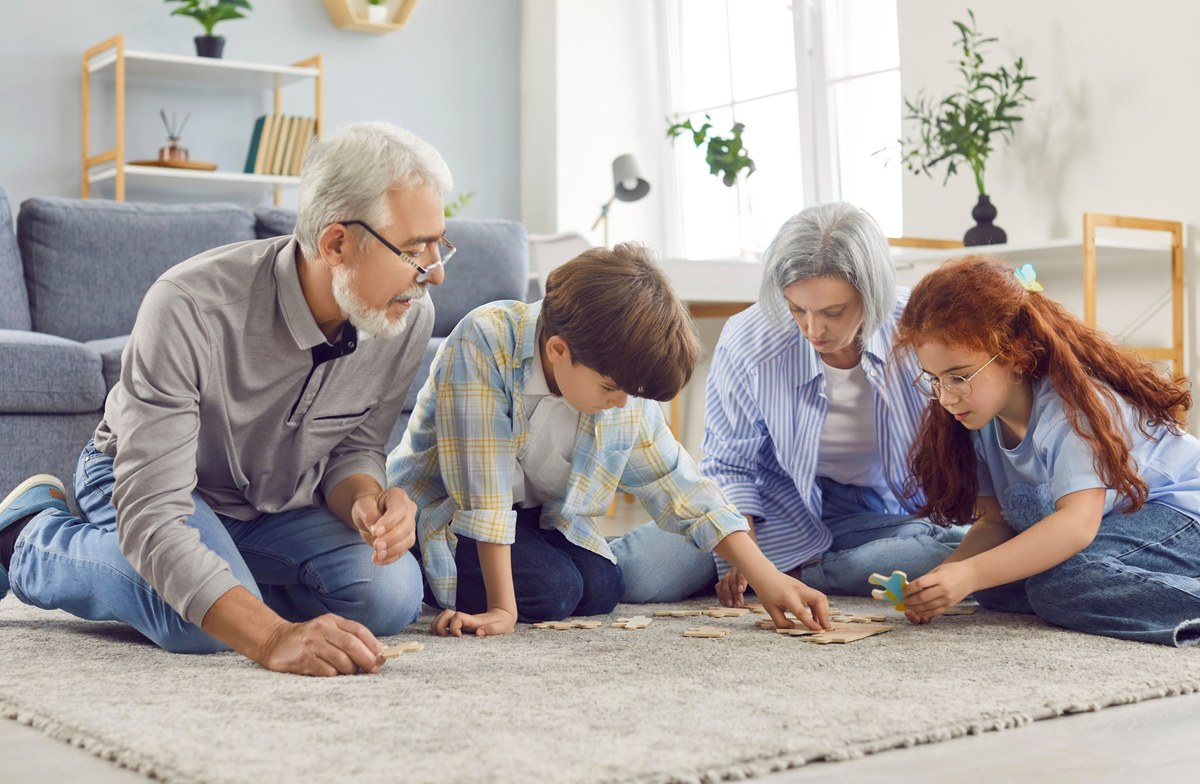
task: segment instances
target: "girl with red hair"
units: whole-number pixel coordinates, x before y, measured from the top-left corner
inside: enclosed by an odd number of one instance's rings
[[[925,624],[973,593],[985,608],[1034,613],[1053,624],[1095,634],[1179,646],[1200,643],[1200,442],[1181,428],[1192,399],[1185,380],[1166,378],[1152,365],[1085,324],[1040,292],[1041,286],[998,261],[966,258],[943,265],[916,285],[899,325],[895,347],[914,352],[923,372],[912,383],[931,399],[909,457],[912,473],[905,494],[926,499],[918,512],[943,525],[973,520],[969,535],[942,564],[913,582],[904,595],[909,620]]]

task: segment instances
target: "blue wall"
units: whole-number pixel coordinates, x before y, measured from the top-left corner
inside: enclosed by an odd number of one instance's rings
[[[348,122],[382,119],[405,127],[434,144],[450,164],[457,191],[477,191],[464,216],[519,218],[518,72],[519,42],[518,0],[423,0],[404,29],[382,35],[367,35],[335,29],[321,0],[256,0],[248,19],[220,23],[215,32],[226,37],[225,59],[286,65],[318,53],[324,56],[325,131]],[[193,36],[204,32],[194,20],[168,15],[172,7],[156,0],[70,0],[62,2],[8,4],[0,35],[0,181],[16,202],[35,195],[78,196],[81,164],[80,74],[82,50],[115,34],[124,32],[127,49],[186,55],[194,54]],[[153,158],[166,140],[158,110],[193,113],[181,141],[194,159],[215,162],[221,170],[242,170],[255,117],[271,111],[270,92],[227,92],[193,84],[129,83],[126,118],[128,159]],[[112,146],[111,83],[94,81],[92,92],[92,153]],[[312,114],[312,88],[306,83],[285,89],[283,113]],[[191,200],[179,190],[127,190],[127,199]],[[202,198],[256,201],[255,197],[205,194]],[[294,189],[284,191],[284,204],[294,203]]]

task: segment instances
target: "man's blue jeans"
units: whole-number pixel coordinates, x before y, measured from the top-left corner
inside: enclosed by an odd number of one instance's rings
[[[215,514],[194,492],[195,511],[186,523],[198,530],[201,541],[229,564],[234,576],[244,587],[288,621],[302,622],[330,612],[365,625],[376,635],[393,635],[414,621],[419,613],[422,593],[420,569],[410,553],[386,567],[372,564],[372,548],[326,508],[308,508],[266,515],[246,522]],[[114,482],[112,460],[89,443],[82,452],[75,477],[75,490],[82,518],[52,509],[35,516],[18,538],[9,573],[13,592],[23,602],[47,609],[61,609],[87,620],[114,620],[129,624],[163,649],[175,652],[199,653],[227,650],[227,646],[180,617],[130,564],[119,548],[112,494]]]
[[[1200,644],[1200,522],[1169,507],[1150,502],[1134,514],[1111,513],[1103,518],[1098,535],[1085,550],[1052,569],[1018,582],[976,592],[973,596],[987,609],[1035,614],[1052,624],[1084,632],[1125,639],[1179,646]]]
[[[902,569],[912,580],[940,564],[954,549],[965,533],[960,525],[946,530],[918,517],[890,514],[876,492],[818,477],[823,499],[823,521],[833,534],[833,541],[827,553],[791,569],[790,574],[823,593],[869,596],[873,586],[866,581],[872,572],[887,574]],[[609,543],[622,568],[626,583],[625,602],[675,602],[715,583],[717,576],[713,555],[696,550],[684,537],[664,531],[650,522]]]

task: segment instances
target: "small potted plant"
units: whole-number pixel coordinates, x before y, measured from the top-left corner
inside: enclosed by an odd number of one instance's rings
[[[978,222],[964,235],[964,244],[972,246],[1004,243],[1008,239],[1002,228],[992,225],[997,213],[984,186],[984,173],[988,157],[993,151],[993,140],[1010,141],[1015,125],[1024,119],[1019,112],[1034,100],[1024,89],[1035,77],[1026,73],[1023,59],[1017,57],[1011,71],[1003,65],[992,71],[985,67],[981,49],[998,39],[984,36],[977,30],[974,13],[968,9],[970,24],[953,21],[961,36],[954,46],[962,51],[957,66],[965,84],[938,101],[920,92],[914,102],[905,98],[905,120],[917,122],[918,136],[903,140],[903,159],[910,171],[932,175],[930,170],[945,161],[946,165],[945,183],[964,164],[972,170],[979,195],[971,216]]]
[[[366,17],[369,22],[376,23],[383,23],[387,21],[388,17],[388,7],[385,0],[366,0]]]
[[[249,0],[163,0],[167,3],[174,3],[180,5],[170,15],[188,16],[200,23],[205,31],[205,35],[195,37],[197,55],[203,57],[221,58],[225,41],[224,37],[214,35],[213,30],[216,24],[223,21],[244,18],[244,11],[252,10]]]
[[[728,136],[724,137],[712,133],[711,117],[706,114],[704,123],[698,128],[694,127],[690,118],[681,122],[671,123],[667,131],[668,138],[673,139],[688,132],[697,148],[705,147],[705,159],[710,169],[710,173],[720,178],[724,185],[731,188],[736,182],[739,174],[745,169],[747,177],[756,171],[755,163],[748,155],[742,140],[745,125],[737,122],[732,126]]]

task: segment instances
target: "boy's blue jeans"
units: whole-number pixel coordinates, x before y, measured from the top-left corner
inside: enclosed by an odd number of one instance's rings
[[[559,620],[572,616],[609,614],[620,600],[625,588],[621,568],[604,557],[571,543],[559,530],[539,528],[540,508],[514,508],[518,515],[514,541],[509,549],[519,622],[526,623]],[[459,536],[455,551],[455,562],[457,573],[456,610],[472,614],[484,613],[489,607],[475,540]]]
[[[965,533],[960,525],[946,530],[920,518],[888,513],[880,497],[870,489],[841,484],[821,476],[817,479],[823,495],[823,521],[833,534],[833,541],[828,552],[791,570],[790,574],[823,593],[869,596],[874,586],[866,581],[873,572],[887,574],[902,569],[912,580],[940,564],[954,549]],[[627,580],[623,602],[675,602],[715,583],[717,576],[713,555],[696,550],[684,537],[664,531],[650,522],[609,543]]]
[[[372,564],[372,550],[357,533],[323,507],[263,515],[252,521],[241,521],[216,514],[194,493],[195,511],[186,523],[198,530],[202,542],[228,563],[236,580],[285,619],[299,623],[329,612],[362,623],[378,636],[395,634],[414,621],[419,613],[422,593],[420,569],[410,553],[386,567]],[[130,564],[119,548],[112,494],[114,482],[112,460],[89,443],[82,452],[75,477],[75,491],[82,518],[52,509],[35,516],[17,540],[9,575],[14,594],[24,602],[47,609],[61,609],[87,620],[116,620],[132,626],[164,650],[201,654],[229,648],[177,614]]]
[[[973,596],[987,609],[1035,614],[1052,624],[1084,632],[1132,640],[1179,646],[1200,644],[1200,521],[1164,505],[1149,503],[1133,514],[1111,513],[1103,518],[1098,534],[1086,549],[1054,568],[1021,581],[976,592]]]

